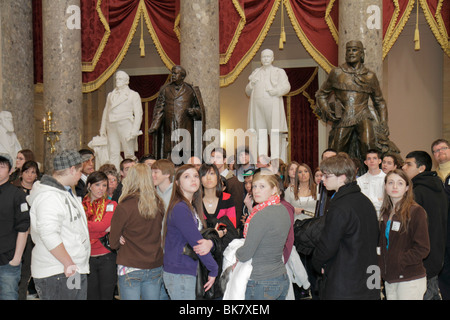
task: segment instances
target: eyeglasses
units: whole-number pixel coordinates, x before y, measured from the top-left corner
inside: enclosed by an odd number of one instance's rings
[[[449,149],[449,147],[442,147],[442,148],[434,150],[433,149],[433,154],[436,154],[442,151],[445,151]]]
[[[332,177],[335,177],[335,174],[328,174],[324,173],[323,176],[325,179],[328,179]]]

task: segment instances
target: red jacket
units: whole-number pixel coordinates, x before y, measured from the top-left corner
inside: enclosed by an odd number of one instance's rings
[[[108,249],[103,246],[99,239],[107,234],[106,230],[110,227],[112,218],[115,210],[117,206],[117,202],[107,199],[98,199],[94,201],[90,204],[90,199],[88,195],[84,197],[84,198],[82,203],[86,213],[87,217],[88,227],[91,245],[91,256],[100,255],[110,253]]]

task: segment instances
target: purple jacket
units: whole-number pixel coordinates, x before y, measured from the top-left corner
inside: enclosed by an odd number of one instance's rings
[[[186,274],[196,276],[197,274],[197,267],[198,261],[193,260],[191,257],[183,254],[183,249],[188,242],[193,247],[198,244],[197,241],[203,238],[197,228],[197,222],[189,208],[185,202],[179,202],[174,206],[173,210],[169,212],[167,230],[165,242],[165,247],[163,269],[167,272],[177,274]],[[200,259],[205,266],[209,271],[209,276],[217,277],[218,273],[218,266],[210,252],[207,255],[199,256]]]

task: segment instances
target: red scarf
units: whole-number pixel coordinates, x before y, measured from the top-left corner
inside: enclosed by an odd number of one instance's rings
[[[253,216],[260,211],[268,206],[280,203],[280,196],[278,195],[274,195],[264,202],[257,205],[252,209],[252,211],[246,221],[244,225],[244,229],[243,233],[244,239],[246,236],[248,231],[248,227]]]
[[[100,198],[91,202],[89,195],[86,195],[84,198],[82,203],[86,213],[87,219],[89,221],[97,222],[102,221],[104,213],[105,213],[106,209],[106,205],[107,199],[103,198]]]

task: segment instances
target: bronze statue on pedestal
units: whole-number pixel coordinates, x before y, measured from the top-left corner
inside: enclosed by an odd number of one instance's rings
[[[346,43],[346,50],[345,63],[331,71],[327,79],[317,93],[316,98],[317,104],[315,112],[323,121],[332,123],[332,129],[329,136],[329,147],[334,149],[338,152],[347,152],[351,157],[359,159],[363,163],[367,151],[371,149],[377,149],[383,154],[390,152],[399,153],[398,148],[389,139],[388,116],[387,107],[376,74],[364,67],[364,48],[362,42],[353,40]],[[369,105],[369,98],[373,104],[373,111]]]
[[[152,123],[148,131],[149,134],[153,134],[153,152],[157,159],[171,159],[171,154],[174,147],[179,143],[178,139],[172,139],[172,133],[179,129],[185,129],[189,132],[191,140],[191,147],[188,151],[190,157],[194,151],[194,125],[195,121],[201,121],[202,127],[202,136],[205,129],[204,122],[205,122],[204,107],[199,88],[185,82],[186,73],[185,69],[177,65],[171,69],[171,82],[163,86],[160,90],[153,113],[153,118]]]

